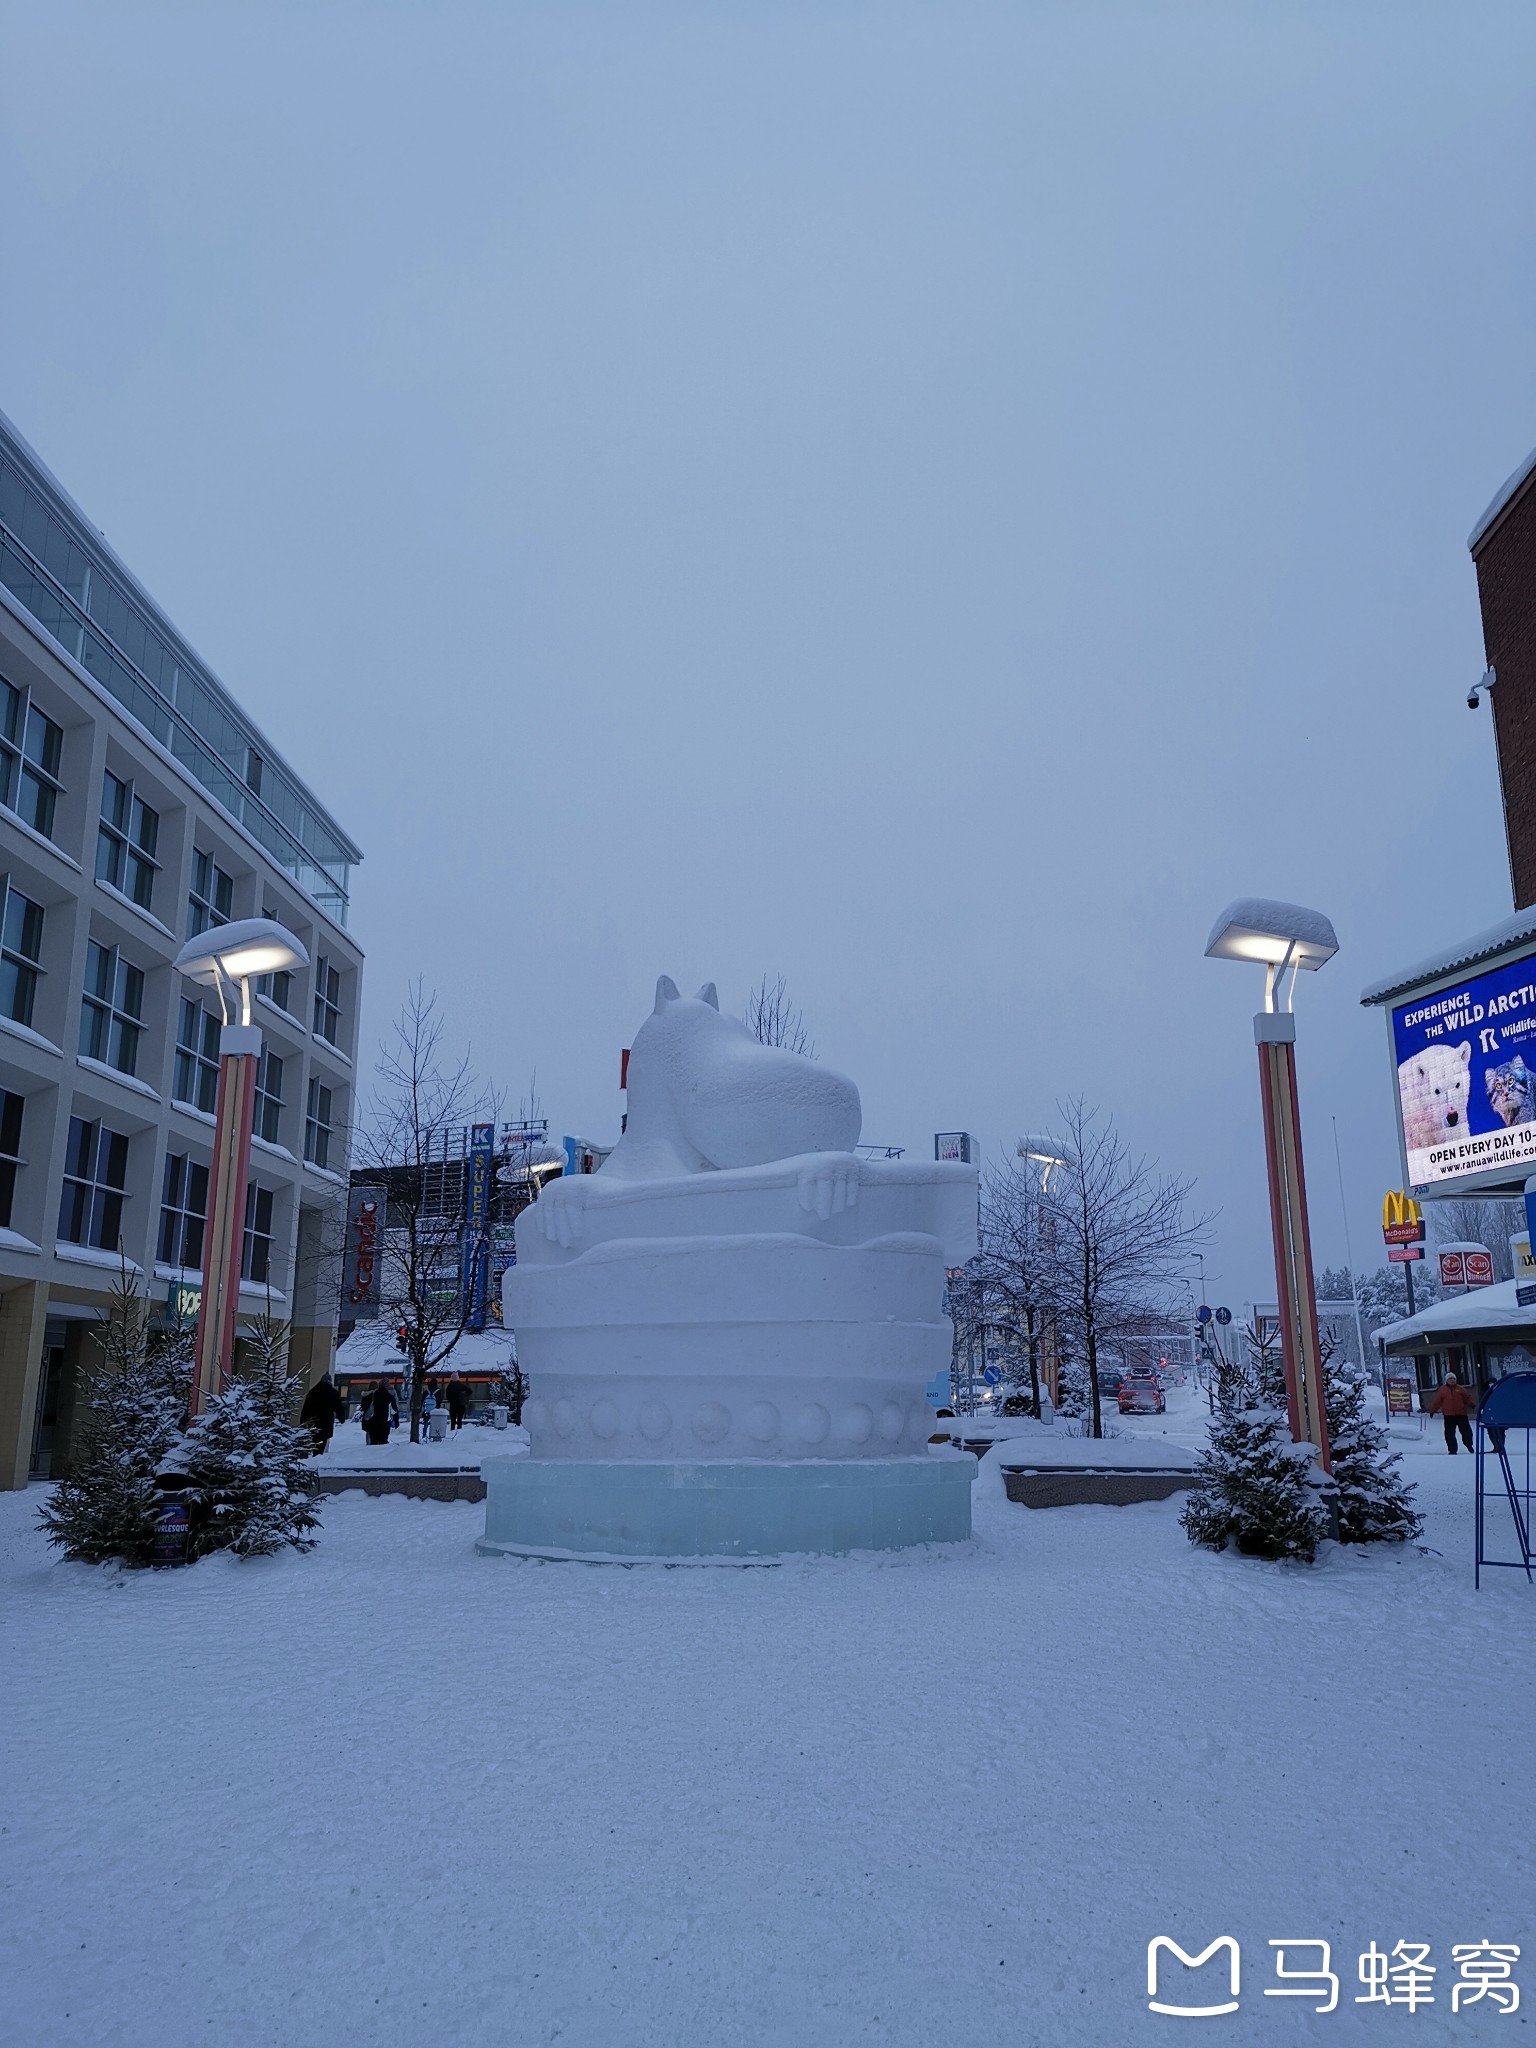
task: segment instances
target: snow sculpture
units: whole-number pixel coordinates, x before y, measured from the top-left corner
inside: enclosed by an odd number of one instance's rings
[[[977,1176],[968,1165],[859,1159],[860,1096],[850,1079],[796,1053],[759,1044],[742,1023],[721,1015],[712,983],[688,999],[664,976],[629,1056],[627,1130],[599,1173],[554,1180],[516,1223],[517,1263],[504,1275],[504,1311],[533,1391],[524,1413],[534,1453],[512,1485],[536,1489],[560,1465],[606,1471],[610,1497],[615,1463],[646,1465],[671,1496],[697,1482],[712,1493],[710,1541],[726,1555],[762,1547],[719,1526],[725,1468],[753,1466],[757,1514],[774,1465],[791,1493],[853,1471],[904,1504],[868,1541],[920,1541],[969,1532],[969,1488],[964,1489],[964,1529],[953,1525],[958,1478],[926,1455],[932,1417],[924,1389],[949,1361],[952,1329],[943,1311],[944,1270],[975,1251]],[[675,1527],[650,1550],[641,1531],[627,1549],[593,1541],[490,1544],[498,1517],[493,1469],[488,1465],[488,1547],[563,1549],[574,1555],[682,1554],[692,1539]],[[913,1492],[951,1500],[945,1527],[911,1510]],[[779,1548],[850,1547],[832,1542],[783,1540]]]

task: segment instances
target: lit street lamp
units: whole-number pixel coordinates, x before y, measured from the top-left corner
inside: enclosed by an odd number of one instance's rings
[[[248,919],[217,926],[186,942],[173,964],[183,975],[216,988],[222,1015],[216,1126],[204,1244],[203,1281],[197,1325],[190,1413],[194,1418],[227,1381],[231,1367],[242,1263],[250,1150],[262,1035],[252,1021],[252,979],[309,965],[303,944],[281,924],[269,919]]]
[[[1332,923],[1321,913],[1296,905],[1262,899],[1238,899],[1218,917],[1205,949],[1206,957],[1252,961],[1266,966],[1265,1007],[1253,1020],[1259,1055],[1279,1316],[1292,1440],[1315,1444],[1324,1470],[1331,1468],[1325,1412],[1295,1074],[1293,1001],[1297,972],[1318,970],[1339,950]],[[1284,1010],[1277,1006],[1288,970]]]

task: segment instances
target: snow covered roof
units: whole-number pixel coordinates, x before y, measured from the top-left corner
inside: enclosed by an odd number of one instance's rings
[[[1515,1298],[1520,1282],[1513,1279],[1441,1301],[1412,1318],[1378,1328],[1376,1336],[1389,1352],[1426,1348],[1425,1340],[1446,1340],[1460,1334],[1475,1336],[1502,1333],[1536,1335],[1536,1306],[1521,1308]]]
[[[1504,511],[1522,491],[1536,471],[1536,451],[1532,452],[1502,485],[1469,535],[1468,543],[1469,551],[1475,553],[1481,542]]]
[[[1508,951],[1525,942],[1536,942],[1536,906],[1528,908],[1389,977],[1364,988],[1359,1001],[1366,1006],[1382,1003],[1431,981],[1450,976]]]
[[[357,1325],[337,1350],[332,1370],[335,1375],[366,1373],[398,1373],[404,1370],[405,1360],[396,1347],[393,1327],[383,1321]],[[483,1374],[499,1372],[511,1364],[516,1352],[511,1331],[499,1329],[463,1333],[435,1374],[445,1378],[454,1372]]]

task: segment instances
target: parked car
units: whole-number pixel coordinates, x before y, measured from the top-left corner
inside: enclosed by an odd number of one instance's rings
[[[1100,1368],[1097,1374],[1098,1387],[1102,1395],[1117,1395],[1126,1375],[1121,1370],[1112,1368]]]

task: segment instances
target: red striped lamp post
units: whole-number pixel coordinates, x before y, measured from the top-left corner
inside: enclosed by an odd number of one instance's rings
[[[203,1283],[197,1323],[190,1413],[194,1418],[228,1381],[232,1363],[243,1254],[249,1164],[262,1036],[252,1019],[252,982],[259,976],[308,966],[308,954],[300,940],[273,919],[249,919],[214,927],[184,945],[173,964],[180,973],[216,989],[222,1014],[216,1124],[203,1257]]]
[[[1293,998],[1297,973],[1317,970],[1337,953],[1337,940],[1330,920],[1318,911],[1267,899],[1238,899],[1218,917],[1205,950],[1206,956],[1257,962],[1266,967],[1265,1007],[1253,1020],[1259,1058],[1279,1319],[1292,1441],[1316,1445],[1323,1470],[1331,1470],[1305,1186],[1295,1069]]]

